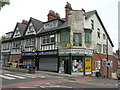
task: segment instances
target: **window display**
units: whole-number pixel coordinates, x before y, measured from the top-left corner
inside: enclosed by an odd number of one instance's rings
[[[72,60],[72,71],[75,72],[83,72],[83,64],[82,60],[78,59],[76,60]]]

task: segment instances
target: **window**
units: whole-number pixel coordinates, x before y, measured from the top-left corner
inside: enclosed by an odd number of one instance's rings
[[[57,27],[58,25],[58,21],[51,21],[53,22],[45,23],[44,25],[44,29],[48,29]]]
[[[55,42],[55,35],[49,35],[47,36],[43,36],[43,43],[41,44],[50,44]]]
[[[94,31],[94,22],[95,21],[91,20],[91,27]]]
[[[29,32],[27,33],[31,33],[34,32],[34,28],[32,24],[31,26],[27,27],[29,28]]]
[[[85,31],[85,43],[91,43],[92,40],[91,36],[91,32]]]
[[[100,70],[101,66],[100,61],[95,61],[95,64],[96,70]]]
[[[101,53],[102,48],[101,44],[97,44],[97,52],[100,53]]]
[[[107,53],[107,45],[104,44],[103,47],[103,53]]]
[[[8,49],[9,49],[9,43],[2,43],[2,48],[3,50]]]
[[[20,48],[21,42],[19,41],[14,41],[13,44],[13,48]]]
[[[26,46],[35,46],[35,39],[33,38],[31,39],[27,39],[25,45]]]
[[[16,29],[15,36],[19,36],[20,35],[19,28],[17,31]]]
[[[103,39],[105,39],[105,34],[103,34]]]
[[[100,39],[100,29],[98,27],[97,31],[97,35]]]
[[[60,35],[60,42],[63,43],[69,43],[70,41],[70,31],[68,30],[61,30]]]
[[[76,46],[82,46],[82,34],[80,33],[74,33],[73,36],[73,45]]]

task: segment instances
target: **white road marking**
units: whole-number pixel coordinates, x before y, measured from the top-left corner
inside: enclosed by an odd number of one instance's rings
[[[15,79],[16,78],[6,76],[0,75],[0,77],[11,80],[11,79]]]
[[[25,79],[25,77],[18,76],[10,74],[5,74],[5,75],[17,78],[21,79]]]

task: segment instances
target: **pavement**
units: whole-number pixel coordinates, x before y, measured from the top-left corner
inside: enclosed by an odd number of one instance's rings
[[[86,85],[89,87],[99,87],[100,89],[101,85],[103,87],[115,87],[116,89],[118,81],[116,80],[105,78],[98,78],[90,76],[86,76],[74,75],[64,74],[55,72],[43,71],[35,71],[35,73],[30,73],[31,75],[44,76],[50,78],[48,79],[43,80],[39,80],[40,78],[34,81],[21,83],[11,84],[11,87],[16,85],[16,87],[20,85],[18,84],[21,84],[23,86],[27,85],[33,87],[39,87],[44,86],[42,87],[61,86],[66,86],[71,87],[69,86],[76,87],[80,87],[81,84],[81,87],[86,87]],[[29,70],[25,69],[15,68],[5,67],[1,67],[1,70],[2,68],[4,72],[4,70],[7,71],[5,70],[9,71],[13,71],[13,73],[20,72],[24,73],[22,74],[27,74]],[[39,83],[41,85],[36,85]],[[8,86],[9,85],[5,86],[8,87]]]
[[[102,78],[101,77],[97,78],[94,76],[83,76],[75,74],[70,74],[72,75],[68,74],[60,73],[47,71],[42,71],[36,70],[35,73],[30,73],[33,74],[41,74],[54,76],[58,76],[66,78],[88,78],[102,80],[114,80],[116,79]],[[27,69],[16,68],[8,67],[0,67],[1,69],[11,71],[16,72],[29,73],[29,70]]]

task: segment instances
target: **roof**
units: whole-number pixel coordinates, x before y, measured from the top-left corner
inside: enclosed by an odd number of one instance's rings
[[[96,10],[92,10],[94,11],[85,12],[85,18],[87,19],[88,18],[96,12]]]
[[[30,19],[27,26],[25,31],[24,34],[24,36],[26,32],[28,27],[29,27],[29,23],[30,25],[31,21],[35,29],[36,33],[42,28],[44,24],[43,23],[43,22],[34,18],[30,17]]]
[[[47,29],[42,28],[42,29],[38,34],[46,32],[54,31],[57,30],[69,27],[67,22],[64,22],[63,24],[58,27]]]
[[[21,34],[22,37],[24,33],[27,25],[26,24],[18,23],[18,27]]]
[[[38,32],[43,26],[43,22],[31,17],[31,21],[33,24],[35,28],[36,32]]]
[[[109,34],[108,34],[106,29],[103,24],[96,10],[92,10],[94,11],[85,12],[85,18],[87,19],[94,14],[96,14],[97,17],[100,22],[100,23],[104,30],[108,38],[108,39],[110,42],[113,48],[114,46],[111,39],[110,40]]]
[[[13,36],[17,28],[18,27],[21,34],[21,38],[22,37],[25,31],[27,25],[25,24],[24,24],[17,22],[16,26],[13,33],[12,37],[13,39]]]

